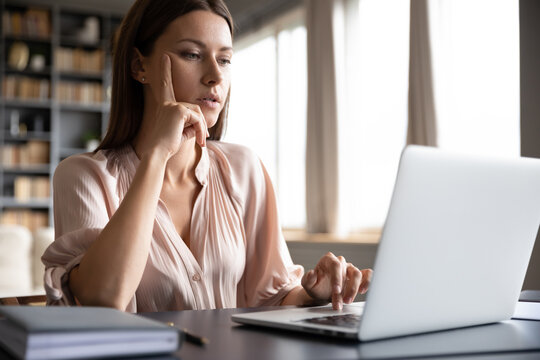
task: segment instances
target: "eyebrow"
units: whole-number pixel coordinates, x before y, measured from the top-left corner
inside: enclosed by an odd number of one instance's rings
[[[190,42],[194,43],[203,48],[204,48],[208,47],[202,42],[198,40],[192,39],[182,39],[178,41],[177,42],[177,43],[186,42]],[[231,47],[226,46],[219,49],[221,51],[231,51],[234,49]]]

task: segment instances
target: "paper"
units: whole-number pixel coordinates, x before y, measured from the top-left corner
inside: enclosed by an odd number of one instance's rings
[[[536,302],[518,302],[513,317],[513,319],[540,320],[540,303]]]

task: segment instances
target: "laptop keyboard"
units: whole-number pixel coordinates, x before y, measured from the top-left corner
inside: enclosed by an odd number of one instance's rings
[[[346,314],[342,315],[336,315],[324,317],[311,318],[302,320],[303,322],[307,322],[313,324],[334,326],[350,328],[355,328],[359,327],[361,315],[355,314]]]

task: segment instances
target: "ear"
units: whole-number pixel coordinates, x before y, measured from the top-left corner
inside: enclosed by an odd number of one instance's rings
[[[134,47],[132,53],[130,68],[131,68],[131,76],[137,81],[144,83],[143,78],[146,75],[145,70],[144,61],[144,57],[137,48]]]

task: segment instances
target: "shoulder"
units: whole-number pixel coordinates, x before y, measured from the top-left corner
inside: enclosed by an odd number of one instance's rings
[[[251,198],[256,194],[260,194],[265,192],[264,188],[268,185],[268,181],[264,167],[260,159],[255,152],[245,146],[241,145],[217,141],[212,141],[207,143],[210,158],[212,163],[216,164],[220,168],[224,181],[230,185],[231,190],[244,202]]]
[[[224,174],[225,175],[239,182],[243,185],[252,181],[256,178],[262,176],[262,165],[261,161],[254,151],[243,145],[228,143],[220,141],[212,141],[207,143],[209,154],[212,160],[218,164]]]
[[[243,145],[230,143],[219,141],[208,141],[208,150],[219,158],[219,160],[225,160],[234,168],[244,169],[246,166],[251,167],[260,165],[260,160],[254,151]]]
[[[118,162],[117,159],[118,155],[116,150],[101,150],[95,153],[85,153],[70,156],[59,163],[54,172],[54,182],[57,183],[66,184],[74,182],[84,182],[89,180],[110,177],[116,177],[117,167],[113,165]]]

